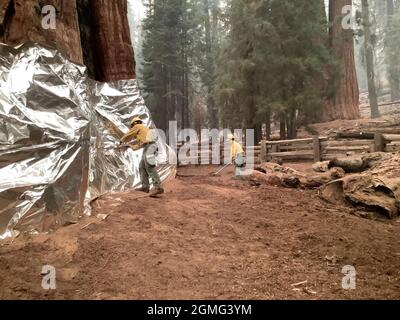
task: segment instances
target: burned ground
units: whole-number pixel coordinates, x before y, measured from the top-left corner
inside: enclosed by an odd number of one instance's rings
[[[92,217],[83,219],[77,224],[63,228],[49,235],[22,236],[13,241],[0,243],[0,299],[239,299],[369,299],[400,298],[400,222],[384,220],[375,221],[354,216],[352,208],[333,206],[320,199],[316,191],[295,190],[269,186],[251,187],[247,182],[232,179],[232,168],[218,177],[211,176],[212,167],[180,168],[177,179],[168,183],[166,195],[160,199],[143,198],[134,192],[106,196],[96,203],[94,213],[110,215],[104,222]],[[57,290],[45,292],[41,286],[41,268],[48,264],[57,267]],[[353,265],[357,272],[356,290],[347,291],[342,289],[342,268],[346,265]],[[292,284],[308,281],[296,287]]]

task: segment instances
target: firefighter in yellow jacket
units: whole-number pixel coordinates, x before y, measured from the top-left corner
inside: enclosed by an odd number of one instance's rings
[[[154,190],[151,194],[151,197],[156,197],[164,193],[161,183],[161,180],[156,168],[155,159],[155,154],[157,150],[156,144],[152,138],[150,129],[144,125],[142,120],[138,117],[135,117],[131,123],[131,130],[126,135],[121,138],[121,144],[133,142],[132,149],[136,151],[143,148],[143,157],[140,163],[139,169],[141,178],[142,188],[138,190],[146,193],[150,193],[150,183],[149,178],[151,179],[154,186]]]
[[[235,175],[236,177],[240,177],[242,168],[244,167],[246,163],[246,159],[244,151],[242,145],[236,141],[234,135],[230,134],[228,134],[228,139],[231,143],[231,154],[232,160],[235,166]]]

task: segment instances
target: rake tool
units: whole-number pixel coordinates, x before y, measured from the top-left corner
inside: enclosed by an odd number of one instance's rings
[[[228,164],[226,165],[220,169],[216,172],[211,175],[216,176],[226,169],[226,168],[230,166],[232,164]]]

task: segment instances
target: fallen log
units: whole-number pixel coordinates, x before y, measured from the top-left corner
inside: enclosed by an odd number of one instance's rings
[[[365,162],[360,158],[335,158],[329,162],[328,167],[329,168],[339,167],[343,169],[346,173],[356,173],[361,172],[367,169],[367,166]]]
[[[273,157],[277,157],[291,159],[313,159],[313,154],[312,149],[310,152],[304,151],[299,151],[283,152],[279,152],[269,153],[268,156]]]
[[[264,184],[289,188],[317,188],[331,181],[344,177],[345,173],[343,169],[339,168],[333,168],[326,172],[309,176],[291,168],[281,166],[277,164],[265,163],[256,168],[252,175],[247,178],[254,185],[260,185]]]
[[[325,150],[328,151],[341,151],[345,152],[354,151],[370,151],[372,147],[368,146],[333,146],[331,147],[326,147]]]
[[[383,137],[385,141],[400,141],[400,134],[396,135],[397,134],[384,134]]]
[[[339,167],[345,170],[346,173],[357,173],[362,172],[368,169],[374,167],[378,163],[387,159],[391,157],[389,154],[382,152],[377,152],[373,153],[369,153],[358,157],[336,158],[330,161],[328,168]]]
[[[324,154],[326,153],[322,154],[322,160],[325,161],[329,161],[339,158],[347,158],[350,156],[346,154],[337,154],[339,153],[331,154]]]
[[[268,146],[269,145],[279,145],[290,144],[290,145],[298,143],[310,143],[310,145],[313,141],[313,139],[311,138],[305,138],[301,139],[287,140],[267,141]]]
[[[369,127],[367,128],[369,132],[373,132],[385,134],[400,134],[400,127],[398,126],[396,127]]]
[[[326,141],[321,143],[321,146],[324,147],[335,147],[354,146],[369,146],[374,144],[374,142],[375,141],[366,139],[368,140],[356,139],[358,140],[351,140],[331,141]]]
[[[400,154],[376,153],[371,153],[358,159],[348,162],[349,159],[337,159],[334,164],[341,165],[345,169],[357,167],[361,170],[362,167],[366,171],[356,174],[348,175],[343,178],[330,182],[321,188],[321,193],[322,197],[329,201],[336,203],[350,203],[357,206],[360,206],[384,212],[388,218],[393,218],[398,216],[400,212]]]
[[[400,142],[399,144],[395,143],[390,143],[392,144],[387,144],[386,146],[386,150],[384,151],[389,152],[399,152],[400,150]]]
[[[312,165],[312,168],[314,172],[325,172],[329,171],[328,164],[329,166],[329,161],[320,161],[322,162],[317,162]]]
[[[366,132],[340,132],[336,133],[336,138],[339,139],[374,139],[375,134],[374,133]]]
[[[354,205],[360,205],[367,208],[374,209],[378,209],[386,214],[388,218],[392,219],[399,215],[400,207],[400,178],[390,179],[375,176],[369,173],[363,173],[344,177],[344,178],[332,181],[321,188],[321,196],[326,200],[333,203],[339,203],[344,204],[348,202],[352,203]]]
[[[341,178],[345,176],[345,172],[343,169],[339,168],[333,168],[328,171],[323,173],[311,176],[304,179],[300,180],[302,186],[306,188],[317,188],[322,186],[334,180],[340,179]]]
[[[246,177],[252,185],[268,185],[279,186],[289,188],[320,188],[321,196],[328,201],[337,204],[348,204],[376,210],[383,212],[387,217],[392,218],[397,217],[400,213],[400,154],[392,154],[380,152],[376,152],[357,158],[334,159],[334,161],[330,161],[328,166],[332,166],[329,171],[319,174],[309,175],[290,168],[271,163],[264,163],[258,166],[251,176]],[[326,162],[316,163],[313,168],[319,171],[326,170]],[[345,170],[349,172],[359,171],[355,173],[349,175],[345,175]]]
[[[292,168],[288,167],[284,167],[279,164],[271,162],[265,162],[254,168],[256,169],[255,170],[260,172],[269,174],[272,173],[282,173],[291,174],[299,176],[304,176],[306,175]]]

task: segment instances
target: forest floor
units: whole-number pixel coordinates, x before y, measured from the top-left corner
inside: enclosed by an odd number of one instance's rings
[[[140,198],[137,192],[124,193],[105,196],[95,204],[94,215],[103,214],[110,215],[103,221],[93,217],[84,218],[77,224],[62,228],[50,235],[20,236],[12,242],[0,243],[0,299],[357,299],[400,299],[400,221],[375,221],[353,216],[351,208],[333,206],[320,199],[316,191],[295,190],[269,186],[251,187],[247,182],[233,179],[232,168],[218,177],[210,175],[216,167],[180,167],[177,178],[166,185],[167,193],[161,199]],[[42,290],[42,265],[53,265],[57,272],[57,289],[52,291]],[[357,273],[355,290],[342,290],[342,268],[346,265],[354,266]]]

